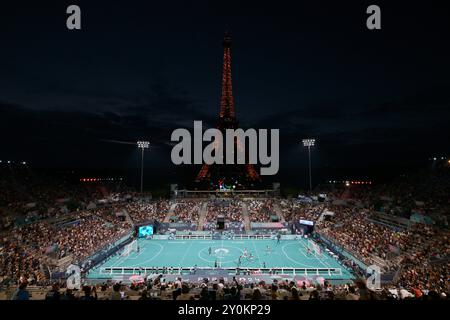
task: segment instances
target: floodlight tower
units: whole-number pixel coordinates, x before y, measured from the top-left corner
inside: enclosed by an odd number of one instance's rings
[[[311,165],[311,155],[310,150],[315,144],[315,139],[304,139],[302,140],[303,146],[308,148],[309,169],[309,187],[310,193],[312,190],[312,184]]]
[[[140,191],[142,195],[143,189],[143,173],[144,155],[144,150],[148,148],[150,143],[147,141],[137,141],[137,145],[141,150],[141,174],[140,187]]]

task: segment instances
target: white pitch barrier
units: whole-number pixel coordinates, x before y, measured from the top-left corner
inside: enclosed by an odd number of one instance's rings
[[[307,244],[307,248],[312,252],[314,253],[316,257],[322,257],[322,252],[320,246],[318,244],[311,240],[308,240]]]
[[[137,252],[138,244],[137,240],[133,240],[131,243],[124,246],[124,249],[121,255],[122,257],[129,256],[133,251],[136,252]]]
[[[342,276],[342,268],[293,268],[289,267],[267,268],[238,268],[230,267],[222,268],[200,267],[174,267],[170,270],[170,274],[191,274],[194,269],[201,270],[215,271],[219,269],[222,270],[227,271],[229,275],[235,275],[239,272],[248,272],[252,274],[290,275],[313,276]],[[105,275],[105,274],[112,275],[134,275],[139,274],[143,275],[148,274],[161,274],[163,271],[163,267],[127,267],[115,266],[113,267],[106,267],[100,268],[100,274]]]

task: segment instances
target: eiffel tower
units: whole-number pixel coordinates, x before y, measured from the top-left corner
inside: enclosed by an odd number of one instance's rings
[[[237,186],[240,188],[247,188],[260,181],[260,177],[252,164],[216,164],[210,165],[204,164],[201,169],[196,178],[196,182],[201,183],[209,183],[209,185],[215,187],[220,184],[222,186]],[[238,129],[238,122],[236,118],[233,94],[232,89],[231,62],[231,36],[229,32],[225,32],[223,44],[224,49],[223,60],[222,85],[221,93],[219,119],[216,128],[221,130],[224,135],[226,129]],[[240,141],[235,141],[235,150],[242,147]],[[224,150],[224,160],[226,156]]]

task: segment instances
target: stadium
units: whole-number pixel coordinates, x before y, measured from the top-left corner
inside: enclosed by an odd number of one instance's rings
[[[51,299],[57,294],[59,299],[80,299],[87,295],[102,299],[233,299],[268,299],[371,299],[365,294],[373,294],[379,299],[419,299],[425,297],[441,299],[448,291],[448,229],[442,228],[444,216],[419,214],[434,205],[444,209],[447,204],[446,192],[439,198],[436,194],[426,202],[417,201],[409,217],[396,211],[409,201],[409,196],[393,196],[402,180],[389,185],[373,186],[354,181],[350,186],[340,183],[322,185],[318,191],[292,198],[249,191],[218,190],[207,193],[191,191],[188,198],[182,196],[153,200],[149,195],[130,191],[122,182],[100,181],[71,185],[43,177],[21,164],[2,167],[3,182],[30,181],[30,196],[42,196],[38,202],[25,204],[16,194],[2,192],[3,200],[14,204],[7,212],[14,210],[22,215],[2,215],[3,233],[1,263],[2,299],[8,299],[16,292],[17,284],[25,287],[31,299]],[[449,164],[443,159],[434,173],[425,171],[407,181],[422,181],[410,190],[417,197],[437,178],[449,181]],[[81,207],[71,212],[68,198],[52,203],[53,196],[73,194]],[[369,283],[374,266],[379,267],[379,283]],[[102,199],[96,198],[107,190]],[[56,190],[55,185],[65,186]]]
[[[450,161],[446,137],[448,116],[447,76],[430,80],[431,91],[419,92],[407,72],[394,95],[385,74],[376,74],[381,68],[357,59],[347,61],[335,47],[336,61],[328,64],[316,57],[331,49],[311,41],[311,48],[299,47],[279,29],[288,21],[278,21],[257,34],[243,21],[236,21],[233,34],[220,23],[200,20],[190,24],[177,17],[164,33],[152,34],[150,47],[141,25],[125,25],[124,30],[100,39],[76,37],[68,39],[105,57],[99,60],[73,48],[82,57],[69,68],[72,49],[54,55],[37,52],[38,66],[53,66],[33,76],[34,60],[22,68],[22,51],[13,53],[19,66],[8,79],[0,74],[0,133],[2,143],[0,153],[0,300],[80,301],[89,300],[251,301],[300,300],[448,300],[450,261],[449,221]],[[177,162],[173,160],[176,129],[188,133],[189,144]],[[231,136],[226,148],[221,134],[241,127],[255,127],[243,137]],[[277,130],[270,143],[255,135],[268,127]],[[356,34],[346,50],[354,56],[354,43],[362,42],[362,48],[372,48]],[[195,121],[203,120],[211,139],[200,139],[204,131],[196,132]],[[61,81],[63,72],[73,74],[74,88],[65,88]],[[358,78],[367,65],[375,74],[373,82]],[[377,81],[380,99],[367,98]],[[306,52],[302,59],[280,52],[280,46],[287,52]],[[205,30],[219,30],[208,34],[198,33],[196,22]],[[276,174],[264,174],[264,170],[273,165]],[[147,10],[128,9],[137,17]],[[259,155],[246,153],[249,149],[259,150]],[[326,34],[332,44],[336,34]],[[313,90],[324,85],[326,93]],[[270,39],[276,33],[283,42]],[[12,90],[17,80],[21,90]],[[307,69],[313,63],[319,71]],[[425,106],[432,111],[420,112]]]

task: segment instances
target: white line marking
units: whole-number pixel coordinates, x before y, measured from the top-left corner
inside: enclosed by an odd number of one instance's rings
[[[260,258],[259,253],[253,240],[251,240],[252,243],[255,250],[255,252],[257,256],[259,261],[260,267],[260,268],[264,267],[262,265],[262,262]]]
[[[282,246],[282,251],[286,257],[286,258],[295,263],[304,267],[309,268],[314,268],[309,265],[307,265],[296,260],[291,258],[286,252],[285,249],[286,246],[291,245],[292,245],[292,243],[290,244],[286,244]]]
[[[133,256],[128,256],[128,260],[135,260],[139,258],[146,249],[145,247],[141,249],[140,248],[139,253],[137,253],[132,257]]]
[[[182,267],[182,263],[186,257],[189,252],[191,248],[193,243],[194,243],[192,240],[191,242],[188,249],[186,251],[179,263],[179,267]]]
[[[152,257],[148,259],[143,261],[143,262],[139,264],[145,266],[146,266],[146,263],[153,260],[159,256],[163,250],[164,248],[161,244],[157,243],[152,243],[150,244],[158,245],[160,248],[160,250]]]

